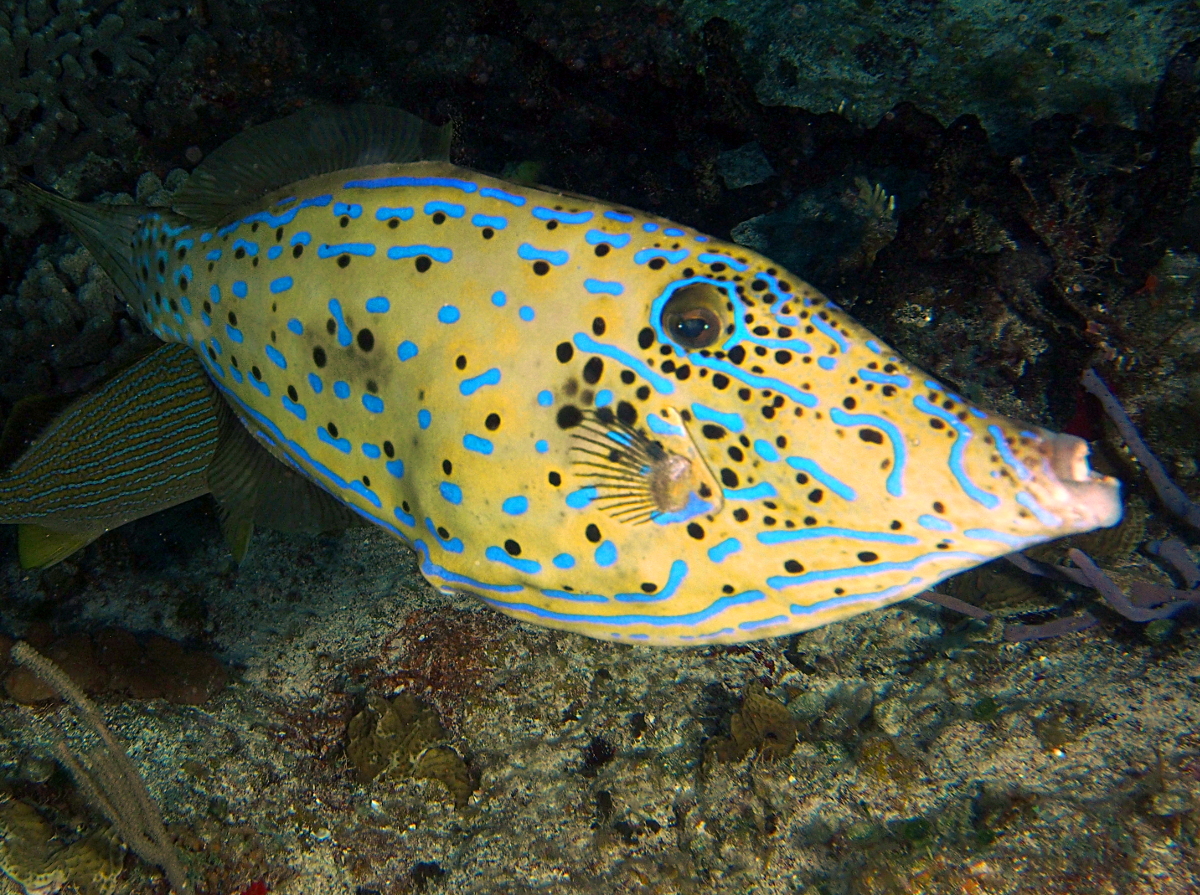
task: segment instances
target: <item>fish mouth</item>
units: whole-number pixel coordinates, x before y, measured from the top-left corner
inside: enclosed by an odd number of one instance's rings
[[[1113,526],[1121,520],[1122,512],[1119,480],[1091,470],[1088,460],[1090,451],[1087,442],[1075,436],[1038,429],[1041,440],[1038,450],[1042,458],[1042,469],[1027,486],[1041,508],[1061,518],[1063,527],[1073,532]]]

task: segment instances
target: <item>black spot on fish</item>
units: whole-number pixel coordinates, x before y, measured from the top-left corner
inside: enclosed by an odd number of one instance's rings
[[[725,437],[727,433],[723,427],[713,424],[705,424],[702,428],[702,433],[705,437],[713,440],[717,440]]]
[[[737,488],[739,484],[739,478],[735,472],[726,467],[721,469],[720,474],[723,485],[728,488]]]
[[[415,268],[419,273],[423,273],[429,270],[432,262],[430,258],[424,255],[417,257],[414,263],[415,264]]]
[[[331,437],[336,438],[338,437],[338,429],[336,425],[331,421],[326,424],[327,431]]]
[[[797,574],[804,571],[804,566],[794,559],[790,559],[784,562],[784,567],[786,571],[793,574]]]
[[[251,371],[252,376],[257,380],[261,381],[262,377],[261,372],[257,366],[252,366]]]
[[[537,260],[532,267],[534,273],[539,276],[543,276],[549,272],[550,268],[548,263],[542,260]]]
[[[505,551],[512,556],[519,556],[521,553],[521,547],[519,543],[512,539],[507,539],[504,544]]]
[[[622,370],[620,374],[621,382],[627,385],[631,384],[636,380],[636,376],[631,370]]]
[[[654,330],[650,327],[645,327],[638,333],[638,346],[644,350],[648,349],[654,344],[655,338]]]
[[[814,503],[820,503],[823,498],[823,490],[818,488],[819,489],[813,489],[808,495],[808,500]]]
[[[734,510],[733,515],[734,519],[739,522],[746,522],[749,518],[749,514],[747,510],[740,507]]]
[[[551,471],[548,475],[549,484],[555,487],[561,486],[561,475],[555,471]]]
[[[546,223],[546,230],[552,230],[556,229],[558,225],[558,221],[551,220]]]
[[[186,257],[187,251],[186,247],[180,247],[177,252],[177,259],[182,260]]]
[[[357,334],[357,343],[360,349],[365,352],[369,352],[373,349],[375,340],[372,331],[367,328],[363,328]]]
[[[211,314],[212,309],[211,305],[208,301],[204,301],[202,306],[205,313]]]
[[[856,408],[856,400],[852,397],[848,396],[842,400],[843,406],[848,410],[852,410]]]
[[[567,363],[572,359],[574,351],[573,346],[568,342],[562,342],[557,345],[556,350],[556,356],[560,363]]]
[[[724,390],[730,383],[729,379],[725,374],[715,373],[712,378],[712,384],[719,390]]]
[[[287,388],[288,398],[293,402],[298,402],[298,393],[294,386],[289,384]]]
[[[494,229],[486,227],[482,229],[481,234],[484,239],[489,239],[493,238],[494,234]]]
[[[601,243],[595,246],[594,252],[597,257],[603,257],[608,254],[610,250],[610,245],[603,243]]]
[[[737,462],[742,462],[744,459],[743,451],[738,446],[730,446],[728,449],[728,453],[731,459]]]
[[[464,370],[467,364],[467,360],[465,355],[459,355],[455,361],[455,365],[458,370]]]
[[[327,359],[326,353],[324,348],[320,346],[315,346],[312,351],[312,355],[314,363],[318,368],[322,368],[326,365]]]
[[[653,270],[658,270],[662,268],[665,263],[664,259],[660,258],[652,258],[648,263],[648,267]]]
[[[583,419],[582,411],[578,408],[572,405],[565,405],[559,411],[556,417],[557,424],[562,430],[579,426]]]
[[[677,380],[682,381],[686,380],[690,378],[691,370],[690,366],[686,364],[682,364],[676,369],[675,373]]]
[[[651,393],[649,386],[643,385],[638,388],[635,394],[638,399],[644,401],[648,399]]]
[[[366,391],[372,394],[376,394],[378,391],[378,386],[376,381],[372,379],[367,379],[365,385]]]
[[[438,526],[436,530],[441,538],[444,540],[449,540],[450,535],[449,530],[442,526]]]
[[[343,269],[347,267],[350,263],[350,256],[347,254],[343,254],[338,257],[337,262],[338,266]]]
[[[650,582],[643,582],[640,586],[643,592],[650,594],[654,593],[657,589],[657,584]]]
[[[284,231],[282,227],[276,229],[275,238],[276,242],[280,242],[284,234]]]
[[[446,476],[448,476],[452,474],[453,467],[452,462],[448,459],[443,459],[442,464],[443,471]]]
[[[688,523],[687,530],[688,534],[693,538],[697,540],[701,540],[704,538],[705,534],[703,527],[695,522]]]
[[[383,443],[383,449],[384,453],[389,459],[394,458],[395,454],[394,446],[390,440],[385,440]]]
[[[590,523],[585,530],[585,535],[589,542],[594,543],[598,543],[601,539],[601,533],[597,525]]]
[[[174,299],[170,299],[168,303],[171,311],[177,313],[178,311],[178,305]]]
[[[236,314],[231,311],[227,315],[229,324],[235,327],[238,325],[237,320]]]
[[[327,320],[326,325],[326,330],[329,335],[334,335],[337,331],[337,323],[335,319],[331,317]]]
[[[368,475],[363,475],[361,480],[364,486],[370,487],[370,479]]]
[[[597,384],[602,376],[604,363],[600,357],[593,356],[586,363],[583,370],[583,377],[586,382],[590,384]]]
[[[439,211],[434,214],[431,218],[432,222],[436,225],[439,225],[445,222],[446,218],[445,214]]]
[[[236,259],[240,260],[244,258],[246,254],[244,247],[238,247],[235,251],[234,255]]]
[[[606,327],[606,323],[602,317],[595,317],[592,322],[592,328],[594,335],[599,336],[605,335]]]
[[[932,505],[933,510],[937,513],[944,514],[945,510],[944,504],[939,501],[935,501]]]
[[[292,253],[294,258],[299,258],[302,254],[304,248],[302,244],[296,244],[293,248]]]
[[[348,216],[343,215],[339,220],[339,227],[345,228],[349,225],[350,219]]]
[[[864,551],[857,554],[857,558],[864,563],[869,563],[877,561],[879,557],[876,553],[868,551]]]
[[[636,409],[633,405],[626,401],[620,401],[617,406],[616,417],[623,424],[627,426],[632,426],[637,421],[638,413]]]
[[[496,413],[493,412],[488,415],[485,420],[485,428],[490,431],[494,431],[498,429],[500,425],[500,416]]]
[[[901,522],[898,520],[894,520],[890,523],[889,528],[894,531],[899,530],[903,527]]]
[[[745,359],[745,350],[743,346],[740,345],[736,345],[728,352],[727,357],[732,363],[740,365]]]
[[[792,356],[791,352],[784,350],[778,350],[775,354],[775,361],[780,364],[787,364],[792,360]]]
[[[399,225],[399,220],[395,218],[391,218],[388,222],[387,226],[391,229],[396,229]]]
[[[867,428],[858,429],[858,435],[862,441],[875,444],[883,444],[883,435],[879,432],[873,429]]]

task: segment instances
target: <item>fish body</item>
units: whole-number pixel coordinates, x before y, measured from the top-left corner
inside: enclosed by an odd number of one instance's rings
[[[598,637],[666,645],[740,641],[804,630],[909,598],[955,573],[1031,544],[1115,523],[1121,514],[1117,483],[1088,470],[1086,443],[974,408],[897,355],[808,285],[759,254],[657,217],[592,199],[518,185],[439,161],[362,165],[299,179],[211,215],[145,210],[108,221],[112,235],[90,237],[145,325],[162,339],[192,346],[232,409],[269,451],[370,521],[413,544],[426,577],[448,590],[467,590],[515,618]],[[200,199],[222,195],[221,177],[238,178],[235,146],[203,180]],[[76,230],[90,212],[74,204]]]

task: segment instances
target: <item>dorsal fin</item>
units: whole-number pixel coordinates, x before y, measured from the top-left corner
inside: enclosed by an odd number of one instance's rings
[[[386,163],[405,163],[423,160],[447,160],[453,126],[435,127],[406,112],[388,107],[359,104],[341,108],[325,106],[312,107],[286,118],[248,129],[216,149],[197,167],[171,203],[176,212],[206,227],[224,223],[236,210],[287,184],[336,170]]]

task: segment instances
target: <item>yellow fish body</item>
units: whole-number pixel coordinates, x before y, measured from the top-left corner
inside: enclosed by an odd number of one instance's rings
[[[197,171],[173,213],[142,210],[106,217],[101,209],[50,199],[111,270],[137,315],[162,339],[191,344],[239,417],[273,454],[370,520],[414,545],[426,577],[448,590],[467,590],[518,619],[598,637],[666,645],[741,641],[803,630],[906,599],[967,568],[1042,541],[1115,523],[1121,515],[1117,483],[1088,470],[1086,443],[976,409],[898,357],[814,290],[764,257],[666,220],[586,198],[517,185],[438,161],[395,163],[413,152],[365,153],[362,121],[426,147],[437,141],[403,114],[359,108],[343,113],[311,111],[238,137]],[[352,149],[331,156],[376,162],[285,181],[245,160],[271,152],[277,170],[303,174],[314,150],[290,148],[315,131],[325,146],[339,132]]]

